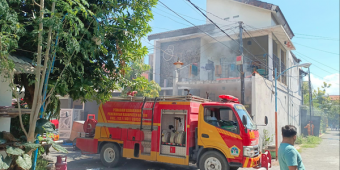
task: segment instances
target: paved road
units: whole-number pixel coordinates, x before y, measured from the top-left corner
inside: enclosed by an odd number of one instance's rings
[[[339,131],[327,131],[329,132],[321,137],[323,140],[321,144],[315,148],[309,148],[303,149],[301,153],[302,159],[306,169],[309,170],[339,170]]]
[[[315,148],[309,148],[303,149],[301,154],[302,158],[307,170],[339,170],[339,131],[330,131],[322,136],[323,140],[321,144]],[[106,168],[102,165],[98,155],[91,155],[93,156],[85,155],[81,155],[79,151],[72,151],[72,147],[66,147],[69,151],[68,155],[68,169],[77,170],[108,170],[110,168]],[[127,169],[136,170],[171,170],[175,169],[180,170],[197,170],[196,166],[180,166],[139,160],[126,160],[121,167],[117,168],[112,168],[109,170],[127,170]],[[50,155],[56,162],[56,156],[59,155],[52,151]],[[270,170],[279,170],[279,166],[273,166]],[[245,169],[241,168],[238,170],[253,170],[251,169]]]

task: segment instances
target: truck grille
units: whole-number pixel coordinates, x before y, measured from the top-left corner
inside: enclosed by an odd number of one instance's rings
[[[257,147],[255,148],[254,149],[254,154],[255,152],[254,157],[257,157],[259,154],[259,148]]]

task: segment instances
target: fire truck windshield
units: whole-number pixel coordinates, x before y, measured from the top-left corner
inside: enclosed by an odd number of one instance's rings
[[[238,114],[241,119],[242,119],[242,118],[244,114],[247,119],[247,123],[246,127],[249,129],[253,129],[253,130],[257,129],[257,126],[256,125],[250,117],[247,111],[244,106],[239,104],[235,104],[234,107]]]

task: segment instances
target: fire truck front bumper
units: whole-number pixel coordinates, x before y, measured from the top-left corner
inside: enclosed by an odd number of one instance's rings
[[[265,151],[265,153],[263,153],[254,158],[244,157],[243,166],[243,168],[254,168],[260,170],[269,170],[267,169],[271,168],[271,155],[269,151]]]

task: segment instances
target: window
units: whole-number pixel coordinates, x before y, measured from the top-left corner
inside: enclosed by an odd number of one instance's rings
[[[206,107],[204,113],[204,118],[205,122],[217,127],[231,132],[237,134],[239,133],[238,122],[237,124],[237,119],[232,109],[227,107],[220,108],[214,107]]]
[[[279,71],[283,72],[286,68],[286,55],[285,50],[284,52],[281,48],[281,70]],[[281,82],[285,84],[286,85],[287,85],[285,73],[284,75],[283,73],[282,77]]]

